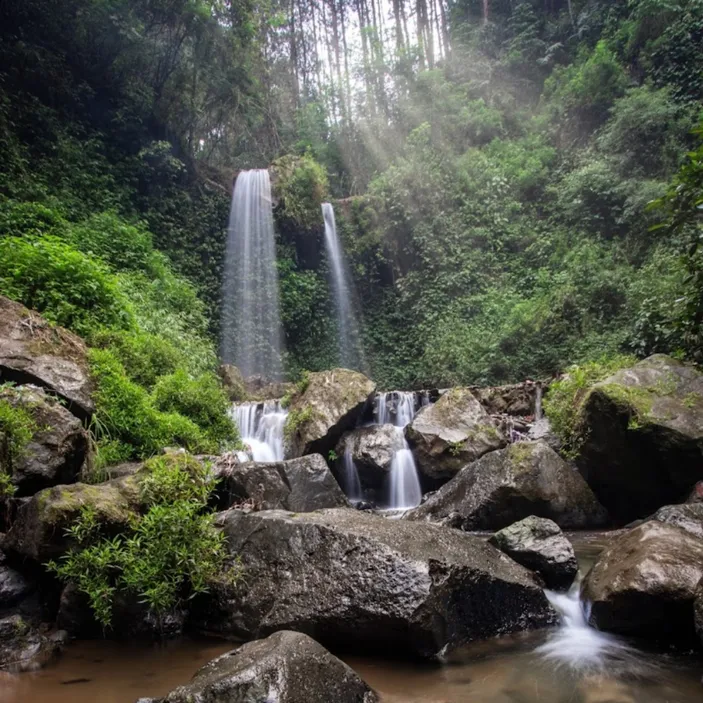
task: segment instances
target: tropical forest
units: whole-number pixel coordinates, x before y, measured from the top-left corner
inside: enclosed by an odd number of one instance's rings
[[[8,0],[0,3],[0,702],[15,703],[694,703],[703,699],[703,0]]]

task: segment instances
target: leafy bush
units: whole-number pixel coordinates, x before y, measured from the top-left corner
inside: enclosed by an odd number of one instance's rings
[[[183,606],[187,599],[206,590],[210,581],[226,579],[232,583],[238,576],[238,570],[229,558],[223,533],[214,527],[212,514],[206,510],[208,496],[213,488],[214,479],[207,466],[186,455],[171,454],[146,461],[140,484],[140,497],[146,511],[141,515],[135,515],[128,533],[111,538],[104,536],[95,511],[84,505],[78,520],[67,531],[77,546],[58,562],[51,562],[46,566],[63,580],[73,583],[87,596],[95,617],[103,627],[109,628],[112,622],[114,603],[117,595],[124,594],[145,604],[151,612],[160,617]]]
[[[26,408],[12,404],[6,396],[13,393],[11,385],[0,385],[0,500],[14,495],[15,488],[11,481],[13,466],[23,454],[34,433],[37,429],[37,425],[31,414]]]
[[[309,155],[298,157],[291,155],[279,158],[271,167],[276,176],[274,181],[276,194],[279,199],[279,207],[283,218],[291,222],[293,226],[305,230],[319,230],[322,226],[321,204],[327,198],[328,188],[328,182],[325,170]]]
[[[550,421],[553,430],[562,441],[562,451],[568,458],[575,458],[579,453],[583,438],[580,434],[577,422],[580,410],[589,390],[592,386],[608,377],[620,369],[633,365],[637,360],[631,356],[617,356],[570,367],[563,378],[551,384],[544,400],[544,410]]]
[[[237,427],[227,415],[230,403],[218,377],[211,372],[192,378],[181,368],[173,374],[161,377],[154,388],[153,395],[155,407],[162,411],[179,413],[195,422],[201,429],[204,435],[216,446],[227,444],[230,448],[239,443]]]
[[[66,235],[70,225],[57,210],[38,202],[20,202],[13,200],[0,201],[0,236],[12,236],[19,237],[26,236],[53,235],[61,237]]]
[[[54,236],[40,238],[5,237],[0,239],[0,293],[5,295],[41,312],[51,321],[71,329],[79,334],[87,334],[102,326],[125,328],[132,324],[132,318],[127,301],[119,287],[116,278],[98,261],[74,249]]]

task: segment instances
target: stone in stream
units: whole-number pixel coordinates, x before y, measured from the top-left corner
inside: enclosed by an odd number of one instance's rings
[[[16,614],[0,619],[0,669],[15,672],[20,672],[36,670],[51,662],[60,652],[66,641],[66,633],[62,631],[50,631],[45,628],[38,628],[34,627],[20,615]]]
[[[336,445],[343,433],[354,427],[372,398],[375,391],[375,383],[361,373],[345,369],[334,369],[327,371],[310,373],[304,391],[296,396],[291,404],[285,428],[287,456],[297,457],[312,453],[319,453],[326,457]]]
[[[360,482],[364,488],[381,489],[386,485],[395,453],[404,448],[403,436],[400,429],[390,424],[385,424],[357,428],[345,434],[339,442],[335,451],[338,457],[343,457],[346,451],[350,451],[359,475]]]
[[[626,635],[648,637],[658,639],[691,641],[694,634],[694,601],[696,588],[703,576],[703,541],[677,527],[651,520],[617,538],[603,551],[584,580],[582,587],[582,597],[591,604],[590,622],[600,629]]]
[[[89,452],[88,435],[79,419],[65,408],[59,401],[37,386],[29,385],[0,389],[0,402],[4,401],[14,408],[24,410],[32,420],[33,426],[30,439],[18,457],[14,458],[9,466],[0,466],[10,474],[18,496],[30,495],[46,487],[74,482],[78,476]]]
[[[546,587],[555,590],[567,590],[572,584],[578,572],[578,564],[572,545],[562,532],[558,525],[551,520],[534,516],[530,516],[497,532],[488,541],[520,564],[540,574],[544,580]]]
[[[531,515],[551,519],[563,528],[578,529],[601,527],[607,522],[607,513],[597,500],[583,478],[543,441],[515,443],[503,449],[486,454],[466,467],[422,504],[405,515],[405,519],[435,522],[465,530],[498,530]]]
[[[334,509],[300,514],[281,511],[247,512],[235,509],[220,515],[230,552],[240,558],[245,578],[238,584],[212,584],[209,593],[196,599],[191,610],[192,625],[201,630],[242,638],[262,637],[281,629],[293,629],[310,635],[323,642],[433,658],[466,642],[512,632],[550,626],[558,619],[532,574],[481,539],[437,526],[396,521],[360,511]]]
[[[703,539],[703,503],[695,503],[691,504],[687,504],[663,506],[653,515],[651,519],[661,522],[677,526],[698,537]]]
[[[19,384],[37,384],[66,401],[68,409],[74,414],[84,420],[90,417],[95,409],[91,396],[94,387],[90,378],[86,344],[77,336],[62,327],[51,324],[37,313],[0,295],[0,382],[10,381]]]
[[[212,466],[218,477],[218,508],[225,509],[237,504],[248,503],[257,510],[281,509],[302,512],[335,507],[349,507],[349,503],[323,457],[316,453],[299,458],[273,463],[255,462],[237,463],[228,461],[228,455],[218,458]]]
[[[693,367],[663,355],[655,355],[623,370],[593,386],[582,403],[577,420],[577,428],[583,438],[578,466],[600,500],[616,519],[626,522],[649,515],[661,506],[683,501],[695,483],[703,478],[703,373]]]
[[[406,437],[413,450],[417,465],[421,472],[431,479],[445,480],[454,476],[462,467],[487,453],[505,446],[507,441],[494,422],[468,388],[453,388],[442,394],[435,404],[421,408],[406,429]]]
[[[308,636],[292,631],[280,631],[264,639],[250,642],[209,662],[197,672],[189,684],[180,687],[159,699],[140,699],[137,703],[192,703],[196,702],[247,703],[377,703],[379,699],[376,693],[349,667]]]

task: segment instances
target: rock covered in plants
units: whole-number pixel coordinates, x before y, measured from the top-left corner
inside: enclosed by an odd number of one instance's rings
[[[20,384],[35,384],[45,388],[65,401],[69,410],[81,419],[89,418],[95,409],[92,399],[93,385],[90,378],[86,345],[79,337],[63,328],[49,323],[43,317],[20,304],[0,296],[0,381],[10,381]]]
[[[340,368],[309,374],[303,388],[294,395],[285,427],[287,454],[292,457],[302,456],[306,454],[319,453],[325,456],[333,449],[344,432],[354,427],[375,392],[375,384],[362,373]]]
[[[555,590],[566,590],[571,586],[578,572],[578,563],[572,546],[556,523],[549,519],[530,516],[497,532],[490,538],[489,542],[525,567],[539,573],[544,580],[546,587]]]
[[[421,408],[406,429],[406,436],[413,449],[418,468],[431,479],[445,479],[453,477],[462,467],[489,452],[504,447],[507,441],[495,423],[468,388],[455,388],[446,392],[433,404]]]
[[[649,521],[615,539],[601,554],[584,580],[581,595],[592,604],[591,622],[600,629],[622,634],[663,639],[691,641],[694,633],[694,613],[693,608],[697,586],[703,577],[703,541],[680,528],[655,521]]]
[[[350,451],[358,472],[361,483],[364,487],[380,489],[385,485],[390,470],[393,457],[398,450],[403,448],[403,439],[399,429],[389,424],[355,428],[344,435],[338,444],[335,451],[338,457],[343,457],[346,451]]]
[[[76,520],[84,507],[94,510],[98,521],[108,532],[116,533],[126,529],[140,505],[138,476],[128,476],[96,485],[81,483],[57,486],[40,491],[21,506],[11,527],[5,536],[3,548],[41,563],[62,556],[71,545],[65,532]]]
[[[406,519],[436,522],[466,530],[498,530],[531,515],[551,519],[563,528],[578,529],[603,526],[607,521],[607,514],[581,476],[575,471],[543,441],[515,443],[501,450],[491,452],[465,467],[449,482],[443,486],[424,503],[406,515]]]
[[[28,385],[0,389],[0,403],[5,402],[13,408],[22,410],[29,421],[27,428],[28,438],[14,454],[0,461],[9,465],[3,467],[10,475],[19,496],[30,495],[46,487],[74,482],[78,476],[89,452],[88,436],[80,420],[63,406],[56,397],[49,395],[39,387]]]
[[[223,509],[238,504],[246,504],[257,510],[282,509],[298,512],[306,512],[323,508],[348,507],[349,503],[323,457],[317,453],[285,461],[268,463],[260,462],[239,463],[230,461],[228,455],[219,458],[212,467],[218,477],[218,506]]]
[[[626,521],[644,517],[663,505],[683,501],[695,483],[703,478],[703,374],[693,367],[663,355],[654,355],[628,368],[624,368],[592,387],[583,401],[577,422],[578,431],[583,439],[578,464],[587,480],[600,500],[616,518]]]
[[[674,525],[683,529],[697,537],[703,538],[703,503],[696,503],[692,504],[687,504],[664,506],[657,511],[651,518],[663,523]]]
[[[244,380],[240,371],[237,367],[231,364],[221,364],[218,370],[219,375],[222,381],[223,387],[228,396],[229,400],[233,402],[240,402],[246,399],[247,393]]]
[[[34,627],[20,615],[15,614],[0,619],[0,669],[16,672],[32,671],[41,668],[51,662],[61,651],[66,641],[66,633],[62,631],[51,631],[46,627]]]
[[[174,690],[161,699],[148,699],[152,703],[190,703],[194,701],[220,701],[243,702],[274,701],[278,703],[375,703],[380,699],[353,670],[308,636],[293,631],[280,631],[266,638],[250,642],[213,660],[200,669],[189,683]],[[147,699],[140,699],[140,703],[147,703]]]
[[[230,551],[240,558],[246,578],[233,586],[214,585],[192,612],[194,626],[226,636],[258,638],[281,629],[295,629],[323,641],[361,648],[381,648],[422,657],[435,657],[466,642],[496,635],[548,626],[557,619],[532,574],[481,539],[433,525],[395,521],[361,511],[336,509],[299,514],[281,511],[246,512],[232,509],[221,516]]]

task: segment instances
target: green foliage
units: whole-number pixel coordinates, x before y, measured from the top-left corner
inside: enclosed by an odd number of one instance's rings
[[[37,429],[37,425],[30,411],[21,405],[11,403],[8,396],[14,394],[12,387],[5,385],[0,385],[1,394],[0,399],[0,499],[6,499],[14,494],[15,488],[11,481],[13,466],[23,455],[28,445]]]
[[[86,595],[97,621],[106,629],[112,625],[115,600],[120,595],[138,599],[153,613],[159,617],[179,608],[193,595],[204,592],[212,581],[226,579],[231,582],[238,578],[238,570],[228,557],[223,533],[214,527],[212,514],[206,510],[208,496],[213,488],[213,478],[207,466],[184,454],[172,454],[152,459],[145,464],[140,490],[145,512],[135,518],[128,533],[109,538],[104,535],[96,513],[88,506],[84,506],[78,519],[67,532],[76,546],[57,563],[53,561],[46,566],[63,580],[73,583]]]
[[[314,413],[312,406],[306,406],[303,408],[296,408],[290,411],[286,419],[284,427],[284,435],[286,439],[291,439],[297,434],[306,423],[313,419]]]
[[[298,157],[289,155],[279,159],[271,166],[275,176],[275,193],[279,200],[280,217],[289,222],[295,227],[304,230],[319,230],[322,224],[321,204],[327,198],[328,184],[326,171],[308,154]]]
[[[566,376],[551,384],[544,400],[544,410],[550,421],[553,430],[562,441],[562,453],[571,458],[577,457],[583,440],[578,423],[580,410],[591,387],[610,376],[618,370],[633,365],[637,360],[630,356],[618,356],[567,368]]]

